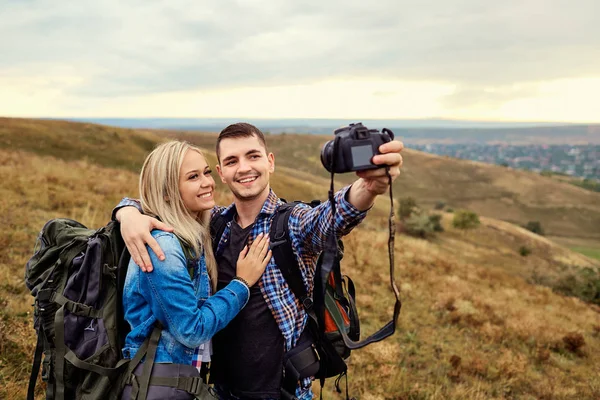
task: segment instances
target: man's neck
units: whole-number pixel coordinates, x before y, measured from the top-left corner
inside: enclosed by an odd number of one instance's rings
[[[237,222],[240,227],[245,228],[253,223],[258,215],[269,195],[270,191],[270,187],[268,185],[260,195],[255,198],[251,200],[241,200],[237,198],[234,198],[234,203],[236,207],[238,221]]]

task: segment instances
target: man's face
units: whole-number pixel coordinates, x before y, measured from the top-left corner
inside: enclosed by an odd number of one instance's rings
[[[217,167],[222,182],[226,184],[238,200],[247,201],[253,200],[269,190],[269,181],[270,173],[274,172],[274,157],[272,153],[267,154],[265,148],[256,136],[251,137],[231,138],[223,139],[220,143],[219,147],[220,163]]]

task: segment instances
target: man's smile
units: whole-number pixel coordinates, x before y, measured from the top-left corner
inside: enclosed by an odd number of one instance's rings
[[[239,183],[244,184],[249,184],[255,181],[258,177],[259,176],[252,176],[248,177],[245,177],[236,181]]]

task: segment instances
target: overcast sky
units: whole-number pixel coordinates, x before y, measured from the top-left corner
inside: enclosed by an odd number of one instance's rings
[[[445,118],[503,120],[600,121],[600,0],[336,0],[302,1],[267,0],[115,1],[0,0],[0,115],[13,116],[82,117],[164,117]]]

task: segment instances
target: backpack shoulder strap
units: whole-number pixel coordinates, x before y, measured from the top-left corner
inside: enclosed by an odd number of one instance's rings
[[[195,267],[194,262],[200,259],[194,253],[192,249],[189,245],[180,238],[176,236],[181,246],[184,253],[184,256],[186,260],[186,267],[189,275],[193,280],[194,274],[194,269]]]
[[[304,284],[301,272],[294,254],[291,239],[289,233],[289,220],[292,210],[300,202],[291,202],[279,206],[271,223],[270,236],[270,246],[277,265],[293,293],[306,308],[312,307],[312,299],[307,296],[307,292]]]
[[[213,251],[216,257],[219,242],[223,234],[228,222],[228,218],[220,213],[212,217],[210,223],[210,234],[212,239]]]

